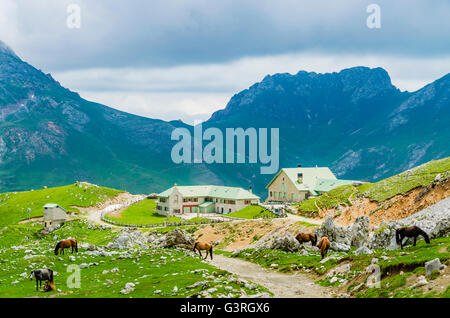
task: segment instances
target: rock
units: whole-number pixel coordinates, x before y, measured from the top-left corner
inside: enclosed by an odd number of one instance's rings
[[[74,262],[76,259],[74,256],[69,256],[70,261]]]
[[[151,244],[156,247],[164,248],[177,247],[181,248],[192,249],[195,242],[194,236],[187,234],[182,230],[177,228],[163,236],[152,241]]]
[[[416,287],[420,287],[425,285],[428,284],[428,283],[424,276],[422,275],[420,276],[419,276],[416,282],[413,286]]]
[[[363,246],[361,247],[356,250],[355,249],[355,254],[357,255],[368,254],[372,254],[372,250],[369,249],[365,246]]]
[[[133,231],[126,231],[122,232],[119,236],[115,238],[114,242],[112,244],[108,245],[109,248],[114,249],[123,249],[135,246],[142,246],[146,244],[146,240],[141,231],[135,230]]]
[[[344,227],[336,224],[335,223],[332,216],[328,216],[320,227],[316,230],[316,234],[320,237],[327,236],[334,245],[329,247],[337,250],[344,251],[348,251],[347,246],[351,246],[360,247],[364,245],[368,242],[370,229],[369,224],[369,217],[365,216],[358,216],[353,224],[349,225],[348,227]]]
[[[273,249],[280,249],[285,251],[294,252],[302,248],[301,244],[298,241],[293,235],[289,234],[287,234],[287,235],[283,237],[279,236],[275,236],[272,242],[271,247]]]
[[[123,294],[128,294],[133,291],[134,291],[135,284],[133,283],[126,283],[125,287],[119,292]]]
[[[433,271],[438,270],[438,271],[444,268],[446,266],[442,264],[441,265],[439,258],[436,258],[432,260],[425,263],[426,275],[428,277],[430,276]]]
[[[83,269],[84,268],[88,268],[89,266],[89,265],[85,263],[81,263],[83,264],[80,264],[80,268]]]
[[[346,252],[348,252],[350,250],[351,246],[343,243],[338,243],[333,241],[333,242],[330,243],[330,249],[337,251]]]
[[[333,283],[337,281],[338,279],[339,278],[335,276],[330,279],[330,283]]]

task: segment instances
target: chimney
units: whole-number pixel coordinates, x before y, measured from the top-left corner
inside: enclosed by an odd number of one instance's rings
[[[249,190],[248,190],[251,194],[252,192],[252,186],[249,186]]]
[[[303,183],[303,173],[298,173],[297,176],[297,182],[299,183]]]
[[[300,164],[299,163],[297,167],[300,168],[303,166]]]

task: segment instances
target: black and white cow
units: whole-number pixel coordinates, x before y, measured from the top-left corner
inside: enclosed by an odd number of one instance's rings
[[[38,290],[38,281],[39,283],[39,288],[43,287],[42,286],[42,281],[46,281],[53,282],[53,270],[51,269],[37,269],[31,271],[30,279],[36,278],[36,290]]]

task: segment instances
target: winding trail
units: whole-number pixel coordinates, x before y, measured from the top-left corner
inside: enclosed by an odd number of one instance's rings
[[[331,291],[329,288],[323,287],[314,283],[314,281],[305,274],[290,275],[277,272],[263,268],[258,265],[242,260],[234,258],[230,258],[225,256],[215,254],[213,260],[207,261],[211,264],[221,269],[226,270],[237,275],[242,278],[256,283],[265,287],[274,293],[274,297],[281,298],[329,298]]]

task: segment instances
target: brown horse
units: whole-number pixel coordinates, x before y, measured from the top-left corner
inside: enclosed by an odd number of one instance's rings
[[[209,252],[211,260],[213,259],[213,254],[212,256],[213,248],[213,244],[211,243],[196,241],[198,242],[195,242],[193,250],[195,253],[196,249],[199,253],[200,255],[200,257],[202,257],[201,250],[206,250],[206,254],[204,259],[206,259]]]
[[[330,242],[328,238],[326,237],[322,237],[319,242],[317,246],[320,250],[322,259],[327,256],[327,252],[330,246]]]
[[[48,292],[56,290],[55,285],[53,281],[46,281],[43,292]]]
[[[311,241],[312,246],[315,246],[317,243],[317,235],[313,233],[310,234],[306,233],[299,233],[296,237],[297,240],[301,243],[302,243],[306,242]]]
[[[406,227],[400,228],[396,230],[396,241],[399,246],[400,244],[400,246],[402,250],[403,246],[402,242],[405,236],[409,238],[413,237],[414,239],[414,244],[412,245],[416,246],[416,242],[417,238],[419,235],[423,236],[427,244],[430,244],[430,240],[429,237],[425,231],[416,226],[409,226],[411,227]]]
[[[74,239],[66,239],[68,240],[63,240],[58,242],[55,248],[55,255],[58,255],[58,251],[63,254],[64,254],[64,249],[67,248],[72,248],[72,252],[73,254],[75,248],[75,252],[78,252],[77,243],[78,242]]]

